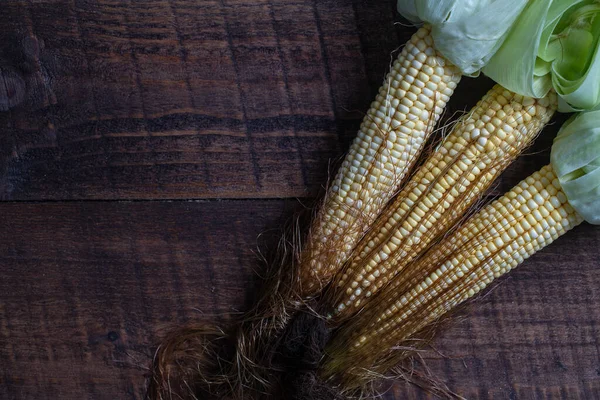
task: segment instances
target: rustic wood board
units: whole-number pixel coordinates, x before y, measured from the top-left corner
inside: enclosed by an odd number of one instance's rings
[[[285,200],[249,202],[231,201],[207,202],[121,202],[8,204],[0,205],[1,215],[5,216],[0,227],[1,246],[0,315],[0,398],[5,399],[99,399],[142,398],[145,370],[161,333],[177,324],[194,320],[225,324],[228,315],[245,306],[254,286],[258,235],[281,226]]]
[[[0,172],[0,278],[0,399],[142,399],[145,370],[154,345],[168,328],[187,321],[227,323],[229,314],[246,308],[254,293],[258,234],[266,232],[265,247],[272,246],[278,229],[298,205],[294,197],[313,197],[327,180],[328,167],[348,146],[389,65],[390,55],[415,29],[398,25],[393,0],[199,0],[5,0],[0,7],[0,76]],[[466,316],[437,339],[436,351],[423,354],[432,372],[452,389],[470,399],[600,399],[600,286],[598,253],[600,230],[583,225],[524,264],[499,286],[464,312]],[[505,173],[496,191],[503,191],[547,162],[550,143],[562,119],[558,117],[528,153]],[[465,79],[451,102],[449,113],[468,109],[491,85],[490,81]],[[416,399],[429,397],[416,388],[398,382],[387,397]]]
[[[347,148],[390,63],[390,54],[404,42],[415,29],[393,25],[396,18],[391,1],[210,1],[39,1],[7,0],[2,3],[0,33],[0,72],[15,88],[12,99],[0,100],[0,132],[0,199],[17,200],[229,198],[298,197],[314,195],[327,179],[328,166]],[[465,80],[448,111],[467,110],[491,85],[486,81]]]

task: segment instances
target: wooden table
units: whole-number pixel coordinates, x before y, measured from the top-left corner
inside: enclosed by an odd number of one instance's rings
[[[254,272],[259,266],[255,249],[274,245],[279,229],[304,200],[314,197],[327,179],[328,164],[347,148],[388,67],[391,54],[415,29],[398,25],[393,0],[362,0],[4,0],[0,6],[0,149],[0,325],[0,399],[142,399],[145,373],[154,346],[167,329],[183,322],[214,321],[227,325],[230,313],[247,308],[257,283]],[[532,258],[468,309],[465,317],[451,326],[424,357],[431,371],[453,390],[471,399],[600,399],[600,264],[599,260],[600,230],[585,224]],[[548,161],[548,151],[556,124],[502,178],[496,192],[505,190]],[[464,79],[451,105],[451,110],[466,110],[492,85],[487,79]],[[387,398],[408,399],[428,397],[416,388],[399,382]]]

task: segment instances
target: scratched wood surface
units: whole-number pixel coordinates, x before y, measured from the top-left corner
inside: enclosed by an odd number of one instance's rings
[[[0,163],[0,343],[0,399],[143,399],[145,367],[160,336],[174,324],[199,321],[227,324],[230,315],[247,307],[256,288],[257,246],[272,248],[279,228],[305,200],[314,196],[327,179],[327,170],[348,146],[390,62],[390,55],[415,29],[395,24],[394,1],[384,0],[214,0],[100,0],[4,0],[0,6]],[[424,357],[432,373],[466,398],[499,399],[600,399],[600,282],[598,254],[600,230],[583,225],[531,259],[465,312],[465,318],[451,326]],[[546,162],[557,119],[533,148],[504,175],[497,190],[504,190]],[[463,80],[449,111],[468,109],[491,85],[489,80]],[[423,392],[400,382],[387,395],[389,399],[425,399]]]

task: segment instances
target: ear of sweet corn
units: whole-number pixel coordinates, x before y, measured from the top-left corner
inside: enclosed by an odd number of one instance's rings
[[[366,300],[388,283],[427,248],[433,240],[454,226],[467,210],[492,183],[501,172],[526,148],[550,119],[557,108],[557,97],[553,92],[543,99],[534,99],[515,94],[496,84],[468,114],[457,123],[443,142],[419,169],[396,198],[377,220],[374,226],[358,245],[352,258],[334,283],[332,300],[336,320],[342,320],[352,315],[364,305]]]
[[[330,379],[341,381],[343,385],[363,384],[369,379],[366,371],[382,373],[397,364],[404,355],[398,346],[411,347],[413,335],[435,322],[446,313],[479,292],[495,279],[508,272],[530,256],[582,222],[583,218],[570,206],[551,166],[546,166],[523,181],[502,197],[484,208],[470,219],[451,236],[434,247],[406,270],[407,277],[402,284],[391,285],[381,292],[376,303],[370,303],[365,316],[360,316],[344,327],[329,347],[329,358],[324,368],[325,374]]]
[[[461,72],[436,52],[430,33],[430,27],[424,26],[417,31],[403,49],[394,64],[370,109],[364,119],[357,136],[330,186],[323,204],[311,228],[300,262],[300,291],[303,296],[308,296],[318,291],[345,260],[368,227],[392,196],[413,164],[434,127],[461,77]]]

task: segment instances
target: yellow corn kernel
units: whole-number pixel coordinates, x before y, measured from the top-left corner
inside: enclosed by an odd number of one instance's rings
[[[300,259],[300,291],[303,296],[310,296],[325,284],[347,258],[358,241],[392,196],[413,164],[434,127],[461,77],[461,72],[434,49],[429,27],[425,26],[414,34],[394,63],[377,97],[364,119],[359,132],[328,191],[322,207],[315,219]],[[343,215],[335,211],[344,210]]]
[[[344,268],[344,273],[335,284],[331,302],[333,310],[338,310],[335,318],[342,320],[349,317],[366,304],[365,298],[371,296],[402,271],[404,267],[421,254],[435,238],[449,230],[500,174],[531,142],[550,119],[556,110],[557,98],[553,92],[543,99],[536,100],[517,95],[496,84],[469,113],[456,124],[441,146],[433,153],[411,179],[393,203],[380,215],[374,226],[356,248],[353,257]],[[358,293],[348,290],[361,277],[374,258],[380,259],[376,269],[384,269],[388,272],[370,283],[369,291]],[[510,126],[497,116],[500,110],[504,116],[510,115],[518,122]],[[538,110],[525,122],[524,115],[534,109]],[[481,146],[482,138],[487,139],[487,145]],[[486,123],[482,129],[476,128],[480,123]],[[529,201],[524,206],[529,207]]]
[[[529,257],[583,221],[582,217],[569,205],[563,192],[558,188],[558,203],[543,195],[550,187],[556,176],[551,166],[545,166],[502,197],[488,205],[467,221],[452,235],[433,247],[422,257],[405,269],[408,276],[402,283],[394,282],[380,293],[379,301],[366,308],[363,313],[350,321],[330,343],[328,351],[329,357],[323,369],[327,378],[341,379],[335,374],[346,374],[343,367],[352,366],[350,374],[359,371],[369,371],[373,376],[384,372],[402,359],[402,352],[397,350],[405,344],[409,346],[416,333],[439,320],[447,312],[481,291],[495,279],[508,272]],[[504,211],[508,208],[519,209],[520,201],[515,194],[527,189],[538,200],[535,209],[529,214],[518,217]],[[526,232],[516,235],[516,228],[524,220],[535,213],[535,219]],[[533,212],[542,207],[560,212],[542,214]]]

